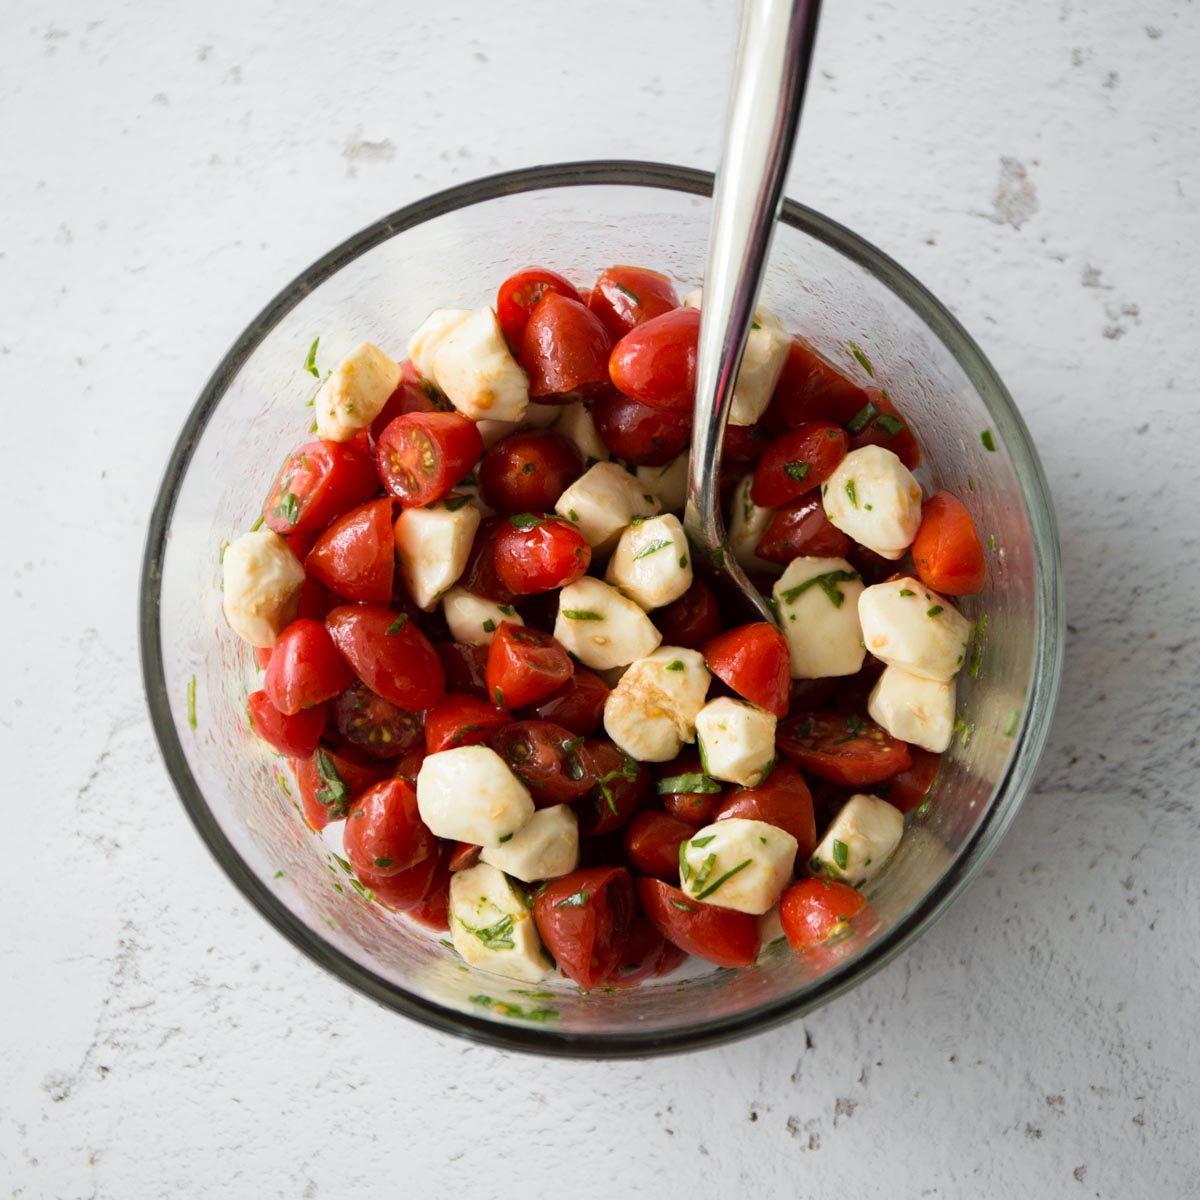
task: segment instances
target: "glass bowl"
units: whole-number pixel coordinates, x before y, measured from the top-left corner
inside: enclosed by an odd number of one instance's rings
[[[143,668],[153,725],[171,777],[196,828],[230,878],[265,918],[313,960],[378,1002],[436,1029],[505,1048],[579,1057],[640,1057],[728,1041],[784,1022],[829,1001],[865,979],[926,929],[967,884],[996,846],[1029,787],[1047,733],[1061,672],[1064,621],[1059,552],[1049,490],[1026,428],[995,370],[949,312],[907,272],[847,229],[801,204],[785,203],[761,299],[844,369],[865,378],[849,344],[854,343],[915,425],[925,449],[922,485],[950,488],[966,502],[989,549],[988,587],[962,605],[973,620],[987,619],[977,662],[959,676],[960,727],[928,803],[913,815],[898,854],[866,889],[871,903],[842,941],[801,957],[774,943],[751,970],[718,970],[692,959],[670,977],[629,990],[581,993],[565,979],[522,991],[511,981],[469,970],[440,942],[359,896],[288,798],[280,765],[248,730],[243,710],[255,676],[251,655],[222,620],[220,558],[223,542],[253,525],[281,460],[307,434],[314,381],[303,370],[307,348],[318,334],[323,365],[366,338],[401,358],[408,335],[435,306],[478,307],[517,268],[542,263],[581,281],[614,263],[644,264],[671,273],[684,289],[699,284],[709,223],[712,175],[684,168],[635,162],[584,162],[520,170],[449,189],[391,214],[332,250],[286,287],[250,324],[207,382],[172,454],[151,518],[142,583],[140,626]]]

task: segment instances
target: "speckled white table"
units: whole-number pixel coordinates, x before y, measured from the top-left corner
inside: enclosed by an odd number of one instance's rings
[[[0,7],[0,377],[5,430],[2,755],[9,850],[0,931],[0,1194],[25,1197],[251,1197],[609,1195],[1176,1197],[1200,1195],[1200,924],[1196,598],[1200,587],[1197,345],[1200,256],[1200,6],[1189,0],[917,0],[828,5],[791,191],[879,243],[951,304],[1006,378],[1044,454],[1061,520],[1071,613],[1065,688],[1038,785],[984,874],[922,941],[852,995],[792,1026],[733,1047],[644,1064],[563,1063],[514,1057],[435,1036],[349,992],[291,949],[244,904],[205,852],[172,792],[147,728],[135,650],[136,570],[159,470],[200,385],[241,326],[284,281],[345,234],[426,191],[502,168],[568,158],[628,155],[712,166],[735,23],[733,6],[692,0],[443,4],[199,2],[91,5],[10,0]]]

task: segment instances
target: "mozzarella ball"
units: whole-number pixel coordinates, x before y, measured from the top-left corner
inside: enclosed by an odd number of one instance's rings
[[[660,644],[662,635],[639,606],[602,581],[589,576],[584,577],[560,591],[554,638],[586,666],[598,670],[627,666],[635,660],[647,656]]]
[[[949,747],[955,720],[956,686],[954,680],[944,682],[915,675],[896,666],[887,666],[875,685],[868,699],[868,713],[873,720],[896,738],[919,746],[934,753],[941,753]]]
[[[408,346],[409,356],[420,375],[429,380],[434,380],[434,364],[436,353],[444,340],[451,332],[473,315],[470,309],[441,308],[433,311],[412,336]]]
[[[765,822],[741,818],[727,818],[704,827],[681,846],[681,890],[693,899],[755,915],[765,914],[775,905],[792,877],[794,860],[799,844],[792,834]]]
[[[590,405],[584,401],[577,401],[569,405],[557,408],[559,415],[554,428],[573,442],[583,456],[586,468],[598,462],[607,462],[610,457],[610,452],[600,437],[591,414]]]
[[[449,502],[438,502],[428,506],[404,509],[394,523],[394,533],[398,572],[413,601],[423,610],[430,611],[457,580],[465,567],[482,516],[473,503],[458,496]]]
[[[679,519],[671,513],[651,518],[636,518],[622,533],[607,567],[605,579],[647,611],[666,605],[682,596],[691,585],[693,576],[689,544]]]
[[[579,861],[579,839],[577,818],[568,803],[537,810],[527,824],[507,841],[482,851],[481,860],[524,882],[555,878],[575,870]]]
[[[637,468],[637,478],[647,491],[656,497],[663,512],[683,513],[686,503],[689,454],[685,452],[679,455],[664,466],[641,466]]]
[[[619,536],[635,517],[651,517],[659,512],[659,502],[638,480],[617,463],[599,462],[594,464],[562,493],[555,506],[556,512],[575,524],[597,554],[606,553],[615,545]]]
[[[299,596],[305,577],[304,568],[286,541],[274,531],[265,528],[241,535],[226,547],[223,557],[223,607],[227,622],[237,635],[253,646],[263,648],[273,647],[277,637],[295,618]]]
[[[533,816],[534,806],[527,788],[495,751],[485,746],[464,746],[438,752],[424,758],[416,780],[418,808],[422,820],[435,836],[489,847],[501,845],[502,840],[518,833]]]
[[[832,524],[857,542],[885,558],[899,560],[912,543],[920,526],[922,493],[918,482],[893,452],[879,446],[869,445],[849,452],[822,488],[822,500],[826,515]]]
[[[913,674],[944,682],[953,678],[963,663],[972,625],[950,602],[911,576],[867,587],[859,598],[859,617],[867,650],[887,665],[900,667]]]
[[[660,647],[654,653],[631,664],[606,700],[604,712],[605,731],[615,744],[639,762],[664,762],[676,757],[684,743],[695,741],[696,717],[703,706],[711,677],[699,652],[679,647]]]
[[[735,558],[745,569],[765,573],[778,574],[781,569],[780,565],[758,557],[754,550],[765,532],[775,512],[775,508],[765,508],[755,505],[751,498],[754,475],[749,472],[735,487],[730,504],[728,527],[728,545]]]
[[[440,340],[433,355],[432,378],[458,411],[473,419],[518,422],[523,421],[529,401],[527,375],[511,354],[494,312],[485,307],[453,325]]]
[[[551,971],[551,963],[541,944],[531,912],[522,893],[511,884],[502,871],[487,863],[480,864],[453,874],[450,881],[449,924],[454,947],[467,963],[494,974],[527,983],[538,983]]]
[[[345,441],[370,424],[381,411],[401,380],[401,367],[374,344],[363,342],[342,360],[320,387],[313,403],[317,435],[324,440]]]
[[[775,760],[775,732],[777,721],[775,715],[746,701],[729,697],[719,697],[703,707],[696,718],[697,742],[705,772],[712,777],[750,787],[757,786],[768,776]]]
[[[856,794],[845,803],[829,827],[823,839],[814,852],[810,864],[813,872],[860,887],[875,876],[898,846],[903,832],[903,813],[888,803],[870,794]]]
[[[524,626],[524,621],[513,605],[502,605],[457,586],[448,591],[442,601],[443,614],[454,642],[480,646],[490,646],[496,630],[503,621],[518,626]]]
[[[792,677],[796,679],[814,679],[857,674],[865,656],[857,603],[864,589],[861,579],[849,562],[842,558],[798,557],[791,562],[773,588],[777,619],[789,645]]]

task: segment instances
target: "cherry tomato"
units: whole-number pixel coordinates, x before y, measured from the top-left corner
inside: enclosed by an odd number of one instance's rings
[[[499,513],[506,514],[552,510],[562,492],[583,473],[582,457],[573,442],[562,435],[551,431],[535,430],[516,433],[498,442],[486,452],[479,469],[479,480],[483,497],[487,504]]]
[[[684,749],[673,761],[660,765],[656,786],[663,808],[668,815],[683,820],[696,827],[710,823],[713,814],[722,797],[723,789],[719,782],[706,775],[697,749]],[[686,783],[699,790],[687,791],[663,791],[664,786],[682,786]]]
[[[853,542],[850,548],[844,556],[859,573],[865,585],[869,586],[883,581],[896,573],[896,562],[885,558],[864,546]]]
[[[849,442],[847,435],[839,426],[823,422],[808,422],[786,432],[768,446],[758,463],[751,489],[751,500],[760,507],[776,507],[818,487],[827,480],[846,455]]]
[[[832,708],[844,715],[855,714],[862,716],[866,715],[868,697],[883,669],[883,663],[868,655],[865,659],[861,668],[855,675],[838,677],[835,681]]]
[[[335,698],[332,705],[333,721],[341,740],[373,759],[389,759],[401,757],[423,742],[423,722],[421,713],[407,710],[374,693],[364,684],[356,680],[348,689]]]
[[[746,468],[759,461],[775,436],[761,423],[750,426],[727,425],[723,441],[723,470],[734,467],[741,468],[736,474],[739,479]]]
[[[623,752],[610,741],[601,739],[588,739],[575,751],[575,755],[589,778],[595,781],[589,792],[575,804],[580,833],[588,837],[595,837],[612,832],[625,824],[642,804],[649,793],[650,775],[645,763],[639,763]]]
[[[449,933],[449,900],[451,873],[448,863],[450,847],[445,843],[436,857],[436,865],[430,885],[421,900],[406,911],[406,916],[420,926],[433,932]]]
[[[624,266],[614,266],[602,271],[587,300],[589,307],[601,321],[614,340],[619,339],[636,326],[679,307],[679,300],[674,286],[665,275],[643,268]]]
[[[603,982],[605,986],[618,987],[631,987],[648,979],[666,975],[686,961],[686,953],[663,938],[647,918],[639,914],[634,919],[628,941],[617,967]]]
[[[873,722],[855,714],[845,715],[833,712],[815,712],[793,716],[777,728],[777,747],[808,773],[831,782],[855,786],[881,781],[907,769],[911,764],[911,755],[907,744],[893,737]]]
[[[460,693],[491,703],[492,699],[487,687],[486,674],[489,647],[462,643],[446,642],[436,644],[434,648],[443,667],[447,692]]]
[[[550,635],[505,621],[496,630],[488,654],[486,677],[488,695],[498,707],[512,710],[536,702],[551,693],[573,674],[573,664],[565,649]]]
[[[433,382],[420,376],[411,360],[406,360],[401,366],[402,374],[400,382],[370,427],[370,437],[373,445],[377,442],[384,429],[397,417],[415,412],[453,411],[453,406],[441,393]]]
[[[434,837],[419,816],[415,787],[406,780],[393,777],[376,784],[361,795],[351,806],[343,833],[343,844],[347,858],[357,870],[364,869],[386,876],[395,875],[416,865],[435,853],[436,845]]]
[[[464,842],[457,842],[454,846],[449,859],[449,868],[451,872],[455,872],[468,869],[477,863],[482,851],[482,846]]]
[[[385,489],[406,508],[424,506],[443,498],[467,475],[484,450],[482,440],[475,422],[456,412],[414,412],[396,418],[380,434],[376,447],[376,464]]]
[[[533,917],[541,939],[564,973],[582,988],[592,989],[618,967],[632,928],[635,906],[633,882],[626,868],[609,866],[575,871],[546,883],[536,891],[533,902]]]
[[[703,645],[703,652],[708,669],[740,696],[782,718],[787,715],[791,678],[791,659],[786,637],[774,626],[764,621],[737,627],[720,634]]]
[[[813,711],[829,707],[832,703],[836,688],[836,680],[828,677],[814,680],[801,679],[792,681],[789,707],[789,711],[800,713]]]
[[[679,851],[681,843],[694,835],[695,827],[686,821],[652,810],[643,810],[636,813],[624,828],[623,837],[626,855],[632,868],[640,874],[652,876],[677,884],[679,877]]]
[[[890,450],[897,455],[909,470],[915,470],[921,463],[920,445],[910,425],[887,395],[878,389],[868,388],[867,393],[871,407],[865,407],[851,419],[848,428],[852,431],[851,449],[858,449],[868,445],[878,445]]]
[[[323,704],[288,715],[281,713],[271,702],[266,692],[261,690],[250,694],[248,701],[248,711],[254,732],[275,751],[287,757],[306,758],[314,753],[325,725],[326,710]]]
[[[678,308],[643,323],[622,337],[613,349],[608,366],[611,380],[623,394],[651,407],[690,412],[693,404],[700,312],[693,308]]]
[[[392,527],[392,500],[380,499],[360,506],[336,519],[320,537],[304,562],[305,570],[334,592],[348,600],[386,606],[391,599],[395,558],[395,545]]]
[[[458,581],[458,585],[473,593],[500,604],[511,604],[515,598],[514,594],[500,582],[495,569],[495,542],[500,532],[510,525],[506,516],[492,516],[482,520],[477,531],[462,574]]]
[[[425,714],[425,743],[427,753],[431,754],[455,747],[485,744],[490,736],[510,721],[508,714],[496,710],[493,706],[472,695],[447,693],[442,700]]]
[[[402,756],[395,764],[391,773],[393,777],[405,779],[415,786],[417,777],[427,753],[423,745],[418,745]]]
[[[332,698],[354,683],[354,675],[334,645],[324,625],[316,621],[300,619],[293,622],[279,635],[264,678],[264,689],[276,709],[286,715],[292,715]]]
[[[582,299],[575,287],[561,275],[544,268],[529,268],[506,279],[499,288],[496,306],[497,318],[511,347],[519,347],[531,314],[543,296],[550,292],[578,301]]]
[[[292,760],[304,817],[312,829],[319,831],[332,821],[344,818],[353,800],[365,790],[386,777],[387,768],[375,765],[364,766],[345,755],[319,745],[313,755],[307,758]]]
[[[331,592],[313,575],[306,573],[297,604],[297,617],[323,622],[330,608],[334,606],[336,601]]]
[[[265,671],[269,665],[272,655],[272,648],[268,647],[254,647],[252,652],[256,667],[260,670]]]
[[[560,518],[529,513],[512,515],[497,534],[494,549],[495,574],[501,585],[517,595],[528,595],[568,586],[586,573],[591,561],[591,547],[580,531],[571,523]]]
[[[442,696],[444,689],[444,673],[437,655],[413,619],[385,608],[363,605],[336,607],[327,615],[326,624],[335,644],[358,676],[373,692],[401,708],[417,711],[432,707]]]
[[[910,746],[912,765],[873,789],[874,793],[903,812],[908,812],[918,807],[925,799],[937,778],[941,763],[941,755],[930,752],[916,746]]]
[[[578,299],[566,297],[556,292],[546,292],[530,316],[521,337],[519,360],[529,376],[529,394],[531,398],[553,403],[554,399],[608,383],[608,361],[612,346],[608,332],[598,318]]]
[[[826,359],[799,337],[794,337],[770,405],[786,428],[794,428],[809,421],[827,421],[843,426],[865,408],[870,398],[865,390],[844,375]]]
[[[595,783],[573,752],[584,739],[573,737],[569,730],[548,721],[526,720],[507,724],[490,737],[489,745],[527,786],[536,807],[549,807],[576,799],[588,791]]]
[[[596,430],[609,452],[618,458],[636,465],[653,466],[665,465],[680,453],[690,442],[692,421],[690,412],[675,412],[652,407],[615,391],[595,398],[591,411]]]
[[[645,914],[663,937],[686,952],[718,966],[741,967],[753,965],[761,946],[757,917],[692,899],[679,889],[658,879],[640,878],[636,882],[638,899]]]
[[[848,922],[866,907],[866,898],[852,887],[842,883],[818,877],[811,877],[797,881],[784,892],[780,904],[780,918],[788,943],[794,951],[803,952],[819,945],[844,928]]]
[[[370,455],[347,443],[320,440],[307,443],[288,458],[273,485],[263,511],[264,524],[278,533],[287,534],[321,530],[339,515],[375,496],[379,490],[379,478]]]
[[[776,510],[755,549],[756,555],[768,561],[785,564],[800,556],[827,557],[846,557],[852,547],[851,539],[829,521],[819,493],[805,494]]]
[[[943,594],[952,596],[976,594],[982,590],[986,579],[986,565],[983,549],[972,518],[959,500],[948,492],[940,491],[924,503],[921,523],[912,547],[913,562],[920,579],[929,587]]]
[[[784,830],[796,838],[798,845],[796,861],[800,865],[809,859],[817,845],[816,827],[812,797],[806,781],[792,762],[780,762],[766,780],[755,788],[736,788],[716,808],[713,821],[738,818],[761,821]]]
[[[698,650],[721,631],[722,621],[716,597],[709,586],[700,579],[694,579],[693,583],[679,599],[653,613],[652,619],[662,634],[664,644]]]
[[[373,893],[375,899],[388,908],[398,912],[409,912],[419,906],[431,889],[439,863],[439,855],[431,854],[416,865],[391,876],[376,871],[359,869],[355,872],[361,883]]]
[[[584,667],[576,666],[572,677],[554,691],[530,707],[529,716],[541,720],[555,722],[577,736],[589,736],[601,727],[605,703],[610,689],[598,675]]]

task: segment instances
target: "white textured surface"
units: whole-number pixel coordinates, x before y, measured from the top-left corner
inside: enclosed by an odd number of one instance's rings
[[[734,29],[733,6],[679,1],[560,5],[199,2],[102,4],[6,2],[0,9],[0,212],[0,364],[5,422],[2,742],[10,849],[0,936],[0,1190],[21,1197],[513,1195],[549,1180],[566,1196],[1197,1196],[1200,956],[1196,597],[1200,582],[1196,277],[1200,272],[1200,6],[1188,0],[829,3],[790,190],[889,250],[953,306],[1007,379],[1044,454],[1062,521],[1071,620],[1066,685],[1039,784],[985,874],[919,944],[852,995],[801,1022],[739,1046],[645,1064],[571,1064],[518,1058],[436,1037],[351,994],[289,948],[237,896],[202,848],[173,795],[147,729],[135,654],[136,566],[161,466],[201,382],[243,324],[293,274],[345,234],[428,190],[502,168],[573,157],[633,156],[712,165]]]

